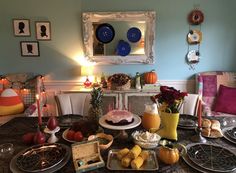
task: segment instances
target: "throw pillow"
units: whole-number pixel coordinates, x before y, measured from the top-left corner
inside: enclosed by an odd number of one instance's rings
[[[229,87],[221,85],[220,84],[218,95],[216,98],[215,106],[213,111],[220,112],[231,114],[235,114],[236,116],[236,105],[235,107],[236,101],[236,88]]]
[[[22,101],[18,94],[12,89],[6,89],[4,90],[3,90],[0,96],[0,115],[8,115],[22,113],[24,110],[24,106]]]

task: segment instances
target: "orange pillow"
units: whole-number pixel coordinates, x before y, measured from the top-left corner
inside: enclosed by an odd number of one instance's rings
[[[0,96],[0,115],[8,115],[22,113],[24,110],[24,106],[22,101],[17,93],[12,89],[6,89],[4,90],[3,90]]]

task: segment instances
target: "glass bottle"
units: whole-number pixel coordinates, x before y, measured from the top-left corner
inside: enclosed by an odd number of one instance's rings
[[[141,89],[140,75],[139,72],[136,72],[136,75],[135,80],[136,78],[135,84],[135,88],[139,90]]]

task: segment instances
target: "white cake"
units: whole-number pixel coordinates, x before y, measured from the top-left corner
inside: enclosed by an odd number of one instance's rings
[[[130,112],[126,110],[111,110],[113,111],[109,111],[105,116],[105,120],[109,123],[116,125],[122,125],[129,124],[133,122],[133,114]]]

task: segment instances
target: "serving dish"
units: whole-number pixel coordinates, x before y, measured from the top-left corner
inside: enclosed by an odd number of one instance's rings
[[[195,144],[191,144],[187,145],[187,154],[189,159],[194,163],[200,167],[206,170],[217,172],[225,173],[228,172],[232,172],[236,170],[236,156],[234,153],[227,149],[221,146],[217,145],[205,144],[201,143],[197,143]]]
[[[111,125],[106,122],[105,116],[102,116],[99,120],[99,124],[103,127],[108,129],[117,130],[122,130],[131,129],[136,127],[140,125],[141,123],[141,119],[138,115],[134,114],[133,115],[134,121],[131,123],[127,125],[122,125],[118,126],[114,125]]]
[[[83,116],[74,114],[66,114],[68,115],[64,115],[60,116],[60,119],[58,120],[59,124],[59,127],[62,129],[66,129],[72,126],[73,124],[74,123],[80,120],[81,119],[83,119]]]
[[[117,152],[120,150],[116,149],[111,149],[108,154],[107,167],[110,170],[119,171],[117,170],[124,171],[130,171],[134,170],[130,167],[128,168],[122,167],[120,161],[117,157]],[[154,171],[159,169],[158,160],[157,162],[156,152],[152,150],[149,150],[149,157],[139,169],[135,170],[135,171]]]
[[[65,130],[64,131],[62,134],[62,138],[67,141],[71,143],[78,142],[78,141],[67,139],[67,134],[70,129],[71,128],[68,128]],[[101,133],[105,131],[100,127],[99,128],[97,131],[97,133],[101,132]],[[83,140],[80,142],[86,141],[89,139],[87,137],[83,137]]]
[[[236,127],[233,127],[227,130],[226,129],[226,133],[233,139],[236,140]]]
[[[189,159],[188,155],[186,154],[182,156],[182,157],[185,162],[186,164],[187,162],[187,166],[188,165],[192,168],[200,172],[205,173],[217,173],[214,171],[207,170],[197,165]]]
[[[232,134],[232,129],[234,132],[236,127],[227,127],[229,128],[224,128],[222,131],[225,139],[235,144],[236,144],[236,138],[235,140],[234,136],[232,136],[233,132]],[[235,133],[234,134],[235,136]]]
[[[102,150],[104,150],[108,148],[112,145],[113,141],[113,136],[109,134],[102,133],[98,133],[95,135],[91,135],[88,137],[88,141],[97,140],[99,141],[99,148]]]
[[[59,143],[51,144],[47,143],[45,144],[37,145],[26,149],[20,152],[12,158],[11,162],[10,163],[10,168],[13,173],[18,172],[16,173],[29,172],[35,173],[35,172],[39,173],[54,172],[58,170],[64,166],[68,161],[71,155],[71,151],[69,147],[63,144],[57,144]]]
[[[197,117],[191,115],[185,114],[180,114],[179,123],[178,122],[178,127],[184,129],[195,129],[197,126]]]
[[[161,138],[157,133],[152,133],[145,131],[134,131],[131,135],[135,144],[139,145],[141,148],[148,149],[152,149],[157,147]]]

